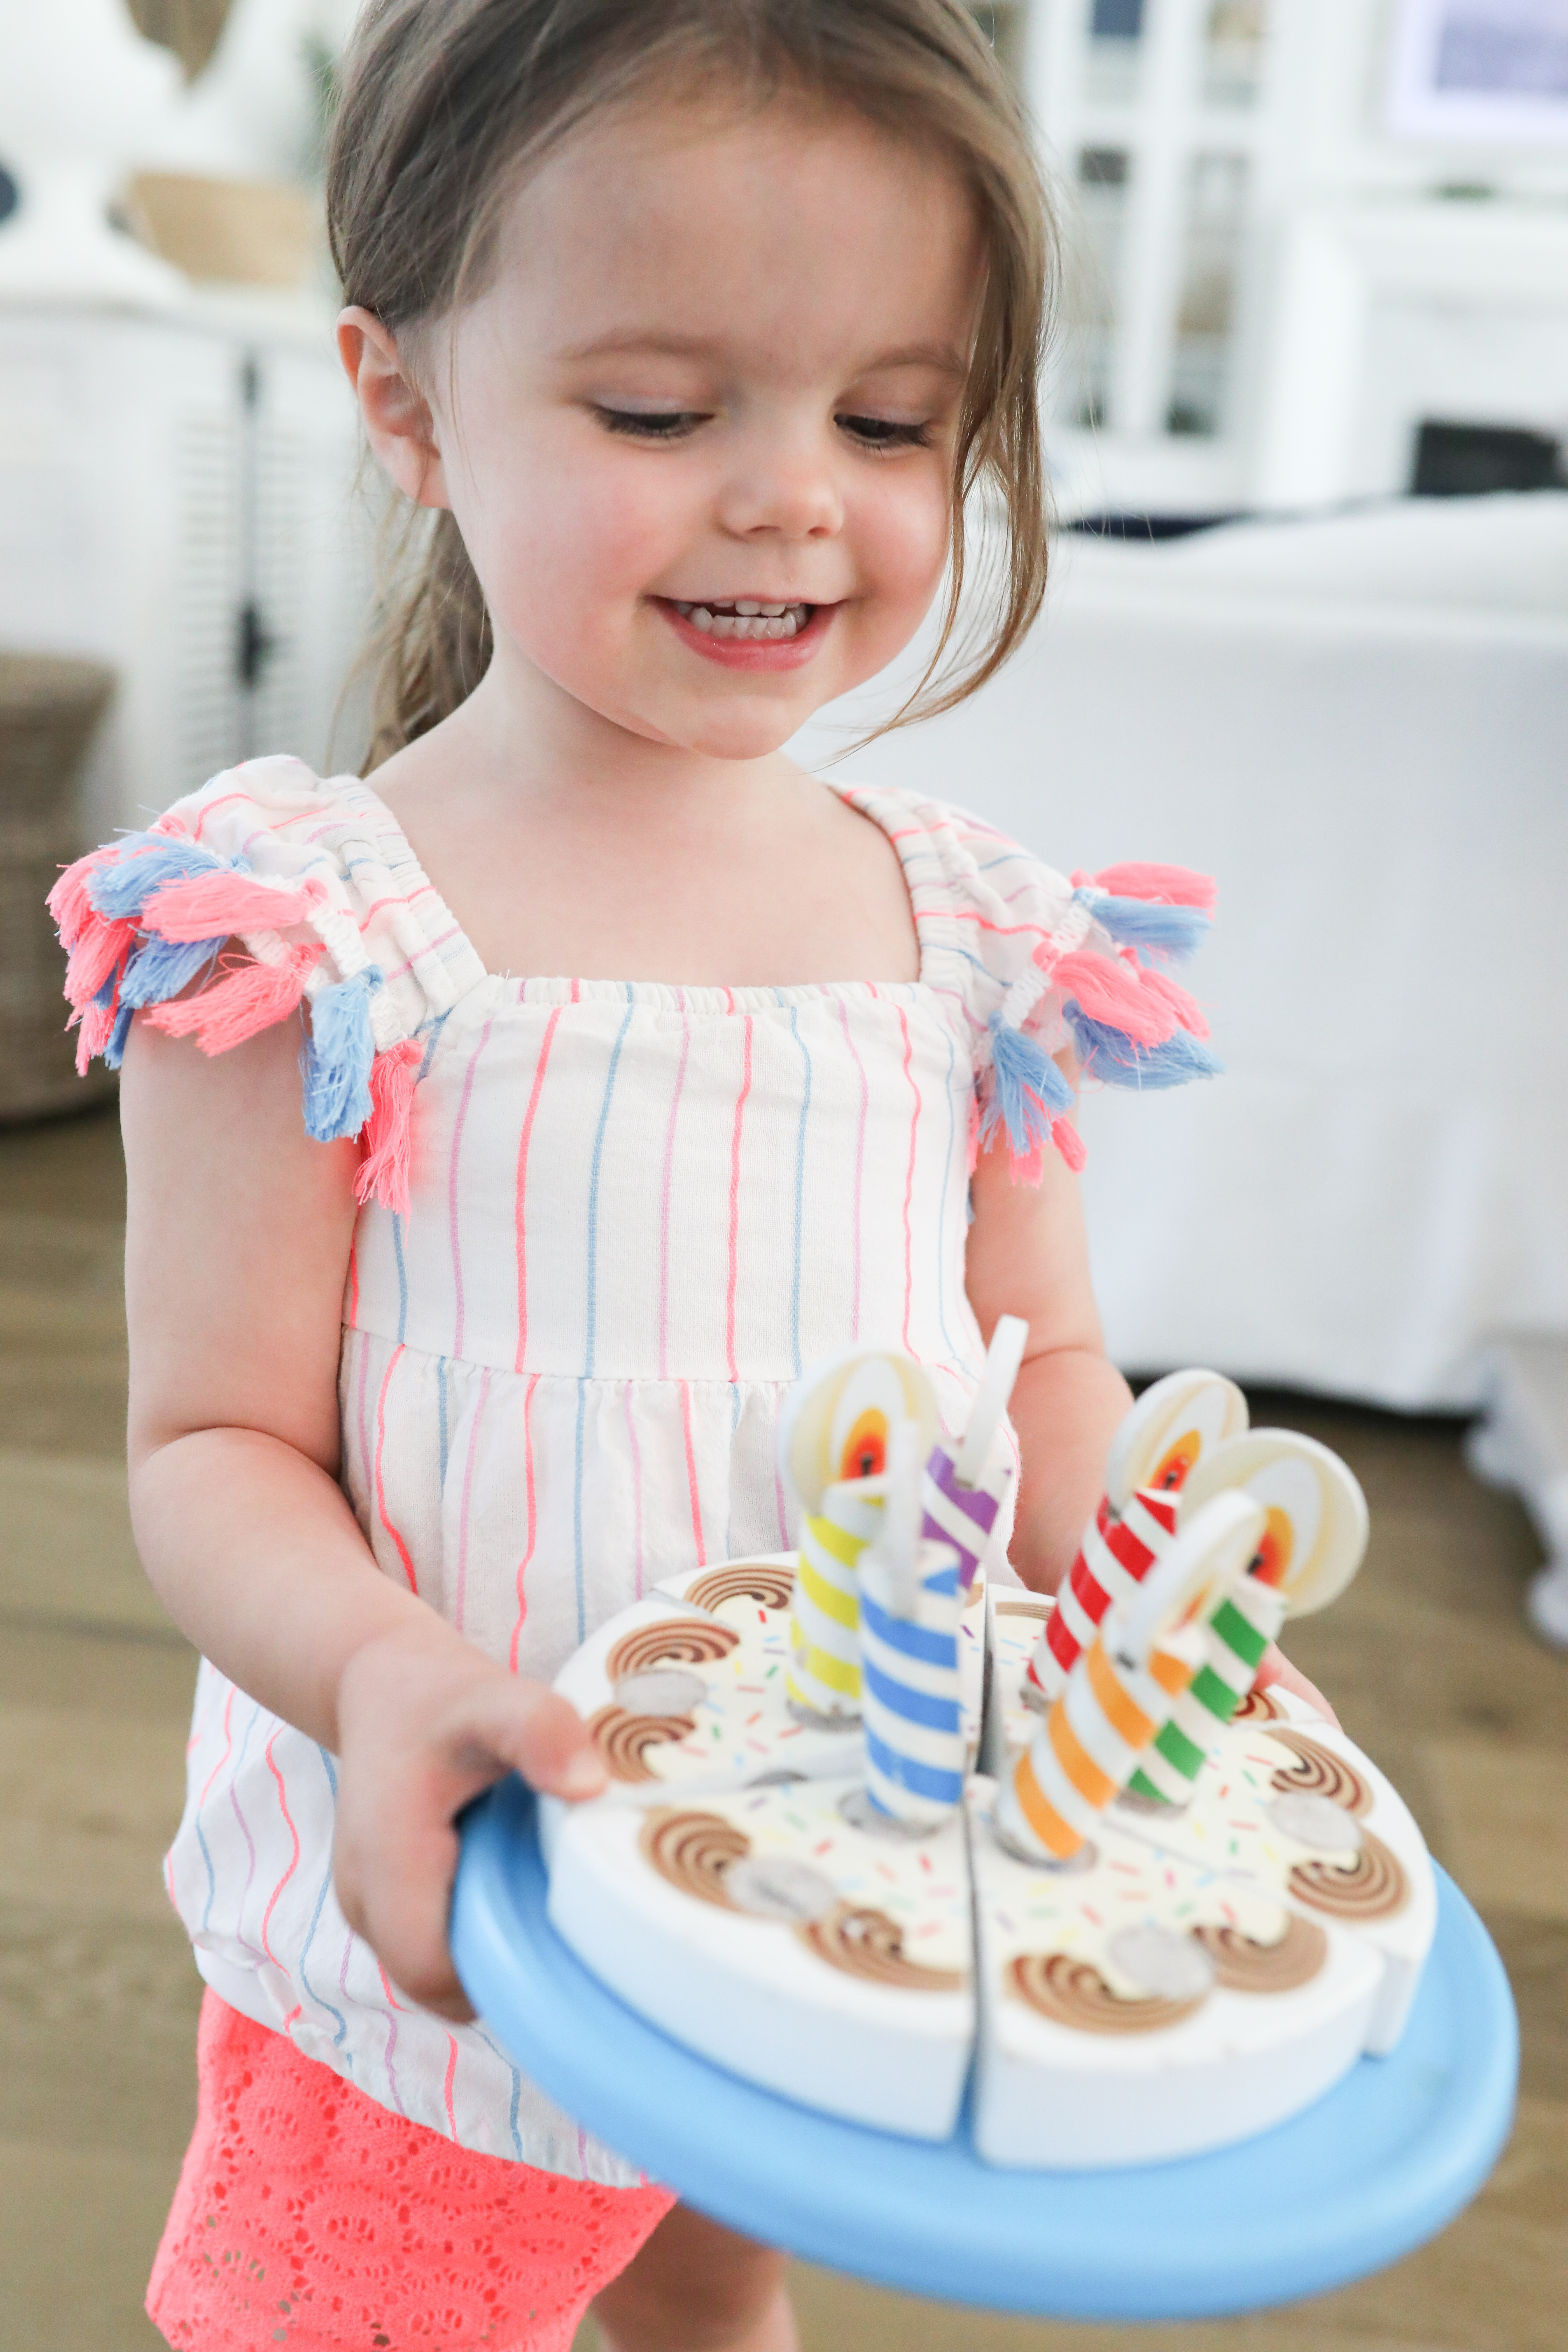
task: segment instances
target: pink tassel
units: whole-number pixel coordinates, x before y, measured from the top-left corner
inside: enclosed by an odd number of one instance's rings
[[[111,921],[93,913],[88,925],[78,933],[68,964],[64,991],[68,1001],[79,1009],[87,1007],[135,945],[138,928],[133,920]]]
[[[1112,866],[1092,876],[1077,872],[1071,877],[1075,887],[1089,882],[1116,897],[1134,898],[1161,903],[1192,906],[1212,914],[1217,894],[1214,879],[1180,866],[1134,861]]]
[[[48,894],[46,903],[57,927],[63,947],[72,950],[89,926],[100,920],[87,894],[93,875],[104,859],[105,852],[96,851],[79,858],[64,870]]]
[[[317,943],[289,949],[279,964],[246,961],[218,983],[189,998],[151,1007],[146,1017],[171,1035],[195,1034],[201,1050],[213,1056],[237,1045],[288,1016],[299,1006],[307,975],[324,951]]]
[[[149,898],[142,920],[146,931],[174,943],[188,943],[264,929],[285,929],[304,921],[326,896],[321,884],[310,880],[293,891],[280,891],[234,871],[217,871],[168,883]]]
[[[376,1055],[368,1078],[374,1108],[361,1133],[363,1156],[355,1179],[355,1194],[362,1204],[373,1198],[392,1213],[407,1217],[410,1210],[411,1114],[421,1049],[414,1040],[406,1040]]]
[[[1184,989],[1158,970],[1149,969],[1142,972],[1142,984],[1144,990],[1166,1005],[1177,1024],[1200,1039],[1207,1039],[1210,1034],[1209,1025],[1195,1000]]]
[[[982,1116],[977,1097],[972,1092],[970,1099],[967,1148],[967,1169],[971,1178],[974,1174],[978,1162],[981,1143]]]
[[[1027,1155],[1009,1151],[1009,1173],[1012,1183],[1037,1187],[1042,1181],[1044,1171],[1044,1143],[1041,1139]]]
[[[1115,958],[1079,950],[1061,958],[1049,974],[1053,984],[1066,997],[1075,997],[1083,1012],[1092,1019],[1118,1029],[1137,1045],[1157,1045],[1171,1037],[1177,1024],[1169,1010],[1145,984],[1150,975],[1133,971]]]
[[[89,1003],[78,1018],[79,1022],[76,1058],[79,1076],[86,1076],[92,1059],[103,1053],[112,1033],[116,1017],[115,1008]]]
[[[1081,1171],[1087,1161],[1086,1147],[1077,1130],[1066,1118],[1059,1118],[1053,1122],[1051,1131],[1052,1141],[1067,1166],[1075,1173]]]

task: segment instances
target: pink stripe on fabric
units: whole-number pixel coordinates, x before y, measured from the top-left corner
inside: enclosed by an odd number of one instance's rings
[[[731,1142],[729,1213],[728,1265],[726,1293],[726,1358],[728,1376],[732,1382],[739,1379],[735,1345],[742,1139],[744,1112],[752,1084],[752,1017],[749,1015],[743,1019],[743,1070],[742,1085],[736,1106]]]
[[[232,1711],[237,1690],[231,1684],[225,1704],[223,1721],[225,1742],[224,1752],[211,1771],[196,1804],[198,1816],[204,1807],[216,1780],[232,1755]]]
[[[668,1379],[668,1353],[669,1244],[669,1222],[673,1161],[677,1119],[685,1082],[690,1042],[690,1029],[684,989],[677,990],[682,1022],[681,1046],[666,1134],[662,1172],[659,1230],[658,1375],[661,1381]]]
[[[395,1547],[405,1570],[410,1591],[417,1595],[418,1589],[414,1564],[406,1545],[387,1513],[384,1475],[386,1399],[394,1373],[405,1348],[400,1342],[389,1361],[378,1396],[374,1480],[376,1507],[381,1525]]]
[[[554,1007],[545,1027],[520,1137],[515,1189],[514,1216],[518,1299],[518,1339],[514,1369],[519,1374],[524,1370],[528,1325],[525,1206],[528,1160],[532,1129],[557,1024],[563,1007]]]
[[[640,1451],[631,1402],[631,1384],[623,1384],[623,1404],[632,1469],[636,1594],[637,1601],[643,1597],[645,1568],[644,1551],[642,1473]]]
[[[463,1351],[465,1308],[458,1212],[458,1171],[463,1132],[472,1095],[478,1063],[489,1039],[494,1014],[487,1018],[468,1066],[454,1129],[448,1171],[448,1227],[452,1258],[455,1303],[452,1355],[460,1359]]]
[[[950,905],[928,909],[914,908],[916,920],[951,919],[975,923],[987,932],[1005,937],[1028,933],[1044,939],[1054,936],[1050,927],[1033,923],[1001,925],[982,915],[978,910],[953,908]]]
[[[537,1537],[537,1507],[534,1458],[531,1428],[531,1405],[541,1375],[531,1375],[524,1393],[523,1412],[524,1475],[528,1521],[527,1544],[516,1572],[515,1586],[517,1614],[509,1652],[510,1671],[517,1673],[519,1648],[527,1613],[525,1576],[534,1553]]]
[[[903,1075],[910,1084],[914,1099],[903,1205],[904,1253],[905,1257],[902,1342],[905,1352],[912,1354],[910,1331],[912,1300],[912,1195],[917,1153],[918,1129],[922,1105],[919,1086],[912,1076],[912,1043],[906,1013],[901,1006],[896,1008],[903,1042]]]
[[[455,921],[448,929],[423,945],[417,955],[410,957],[384,976],[388,982],[403,976],[410,971],[419,957],[432,952],[452,939],[460,935],[460,928]]]
[[[846,1044],[856,1066],[859,1079],[860,1099],[856,1139],[852,1313],[850,1340],[858,1341],[862,1273],[862,1218],[864,1157],[868,1106],[868,1086],[865,1067],[853,1039],[845,1002],[839,998],[838,1009]]]
[[[399,2091],[395,2061],[398,2040],[397,2011],[403,2007],[396,2000],[384,1967],[373,1949],[372,1956],[374,1959],[384,1995],[388,2006],[388,2031],[384,2060],[394,2103],[399,2114],[406,2114]]]
[[[706,1553],[703,1537],[699,1487],[691,1420],[689,1384],[683,1381],[679,1383],[681,1403],[681,1412],[690,1511],[698,1566],[706,1566]]]
[[[479,1397],[469,1429],[459,1516],[454,1623],[459,1633],[465,1630],[464,1624],[472,1487],[479,1431],[487,1402],[491,1375],[489,1367],[481,1370]]]
[[[363,934],[378,913],[386,907],[403,905],[411,906],[424,896],[434,894],[433,884],[426,883],[416,889],[405,894],[400,893],[390,894],[374,901],[363,916],[358,918],[358,927]]]
[[[261,1930],[263,1954],[276,1965],[282,1965],[270,1945],[268,1932],[270,1920],[278,1902],[298,1866],[300,1855],[300,1841],[288,1807],[284,1776],[276,1762],[274,1749],[283,1727],[279,1725],[267,1743],[265,1753],[266,1761],[277,1786],[279,1806],[292,1842],[292,1853],[289,1865],[274,1888],[265,1908]]]
[[[448,2047],[448,2057],[443,2088],[444,2104],[450,2135],[455,2143],[458,2137],[455,2116],[454,2097],[454,2087],[458,2054],[458,2046],[454,2036],[448,2031],[447,2037]]]

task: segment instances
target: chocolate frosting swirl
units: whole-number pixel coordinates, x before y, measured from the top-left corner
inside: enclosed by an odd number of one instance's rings
[[[722,1908],[734,1909],[723,1885],[728,1869],[749,1854],[751,1842],[742,1831],[719,1815],[693,1810],[658,1808],[647,1813],[639,1833],[639,1849],[658,1874],[679,1891]]]
[[[795,1931],[820,1958],[848,1975],[897,1989],[939,1992],[962,1990],[966,1980],[963,1970],[923,1967],[905,1956],[902,1927],[880,1909],[839,1904],[825,1916],[801,1924]]]
[[[765,1610],[783,1611],[790,1608],[793,1597],[793,1574],[788,1569],[775,1562],[757,1561],[728,1565],[710,1570],[686,1590],[685,1599],[694,1607],[712,1611],[731,1599],[748,1598]]]
[[[1270,1786],[1279,1793],[1310,1794],[1324,1797],[1360,1820],[1371,1812],[1373,1798],[1369,1785],[1349,1762],[1302,1733],[1289,1728],[1272,1728],[1268,1737],[1291,1752],[1298,1760],[1275,1771]]]
[[[612,1779],[627,1783],[649,1783],[657,1778],[646,1761],[647,1751],[653,1747],[680,1740],[695,1729],[695,1719],[689,1716],[637,1716],[613,1706],[601,1708],[588,1722],[587,1728]]]
[[[605,1675],[612,1685],[659,1664],[700,1664],[718,1660],[738,1646],[740,1636],[731,1628],[693,1617],[666,1620],[636,1629],[617,1643],[605,1660]]]
[[[1348,1864],[1317,1859],[1297,1864],[1289,1874],[1288,1888],[1297,1898],[1331,1916],[1362,1923],[1391,1916],[1402,1908],[1409,1895],[1405,1873],[1394,1854],[1371,1832],[1363,1832],[1362,1847]]]
[[[1284,1710],[1267,1689],[1255,1686],[1245,1696],[1231,1720],[1240,1725],[1251,1721],[1274,1721],[1283,1718]]]
[[[1022,1954],[1014,1958],[1007,1972],[1008,1989],[1037,2012],[1057,2024],[1089,2032],[1123,2034],[1155,2031],[1179,2023],[1200,2009],[1207,1993],[1182,2000],[1156,1996],[1130,1998],[1119,1995],[1091,1964],[1060,1952],[1047,1954]]]
[[[1269,1944],[1258,1941],[1228,1925],[1204,1924],[1190,1931],[1214,1962],[1218,1985],[1232,1991],[1261,1994],[1288,1992],[1310,1981],[1324,1967],[1329,1943],[1323,1929],[1290,1912],[1280,1937]]]

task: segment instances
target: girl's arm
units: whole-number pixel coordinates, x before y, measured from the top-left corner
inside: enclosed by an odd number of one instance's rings
[[[1082,1533],[1100,1502],[1110,1441],[1132,1399],[1126,1382],[1107,1359],[1090,1280],[1079,1181],[1048,1146],[1039,1187],[1011,1181],[1005,1139],[981,1155],[972,1184],[975,1216],[968,1238],[966,1286],[987,1345],[1001,1313],[1022,1315],[1030,1322],[1027,1350],[1013,1396],[1011,1414],[1020,1440],[1023,1468],[1010,1559],[1026,1585],[1052,1593],[1072,1564]],[[1338,1721],[1323,1695],[1271,1644],[1259,1669],[1260,1684],[1281,1683]]]
[[[1126,1381],[1107,1359],[1090,1277],[1079,1181],[1053,1149],[1047,1147],[1040,1185],[1012,1181],[1005,1137],[980,1155],[972,1182],[975,1216],[968,1235],[965,1286],[987,1345],[1001,1314],[1023,1316],[1030,1325],[1027,1349],[1009,1408],[1021,1444],[1023,1465],[1011,1559],[1026,1585],[1052,1593],[1071,1565],[1084,1528],[1100,1501],[1110,1440],[1132,1402]]]
[[[211,1060],[137,1021],[126,1053],[121,1105],[128,1178],[127,1296],[131,1349],[131,1507],[140,1554],[165,1608],[194,1643],[244,1690],[342,1758],[334,1872],[343,1912],[408,1993],[453,2017],[469,2014],[446,1950],[445,1924],[456,1855],[455,1814],[473,1795],[514,1767],[535,1786],[572,1797],[595,1792],[605,1776],[578,1717],[563,1700],[496,1665],[378,1568],[341,1489],[337,1381],[342,1297],[354,1218],[355,1145],[312,1143],[301,1127],[297,1026],[289,1022]]]

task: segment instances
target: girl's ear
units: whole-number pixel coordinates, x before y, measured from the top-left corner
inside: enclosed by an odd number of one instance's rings
[[[449,507],[433,412],[402,361],[395,338],[370,310],[358,306],[343,310],[335,325],[340,357],[356,394],[371,445],[382,466],[398,489],[419,505],[443,509]]]

